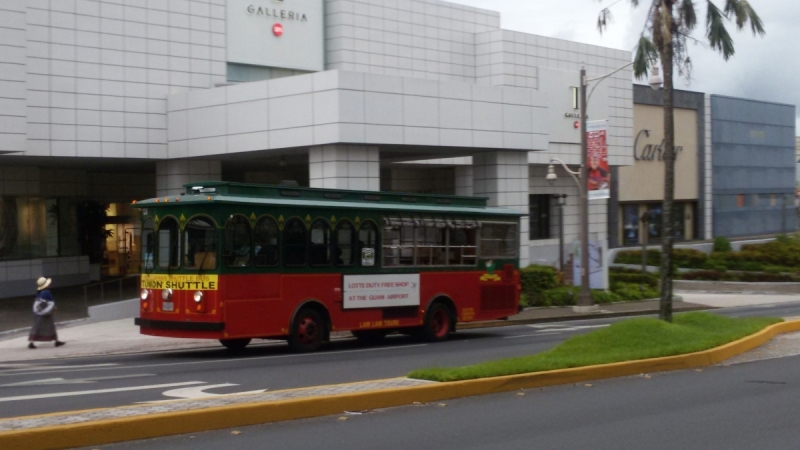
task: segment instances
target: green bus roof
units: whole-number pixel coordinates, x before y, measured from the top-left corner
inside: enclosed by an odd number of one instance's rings
[[[139,208],[150,207],[175,207],[185,204],[209,203],[277,205],[300,207],[317,207],[427,213],[481,214],[489,214],[523,216],[521,211],[506,208],[486,207],[487,198],[374,191],[364,191],[312,188],[280,185],[264,185],[214,181],[189,183],[185,185],[185,193],[178,196],[167,196],[139,201],[134,206]]]

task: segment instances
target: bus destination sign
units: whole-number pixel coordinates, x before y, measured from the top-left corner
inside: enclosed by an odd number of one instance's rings
[[[372,308],[402,306],[418,306],[420,302],[419,274],[394,274],[390,275],[344,275],[344,309]]]
[[[162,289],[185,290],[218,290],[218,275],[174,275],[152,274],[141,274],[141,288],[146,289]]]

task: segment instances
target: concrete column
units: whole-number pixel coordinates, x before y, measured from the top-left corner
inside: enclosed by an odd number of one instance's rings
[[[199,160],[181,159],[179,160],[169,160],[156,163],[156,188],[157,196],[166,196],[179,195],[184,192],[184,184],[192,182],[203,181],[221,181],[221,162],[212,160]]]
[[[338,144],[313,147],[309,148],[309,187],[322,188],[376,191],[380,190],[380,167],[379,148],[375,146],[363,146]]]
[[[525,268],[529,263],[529,169],[527,152],[497,151],[473,154],[473,192],[475,196],[484,196],[489,198],[489,206],[505,207],[519,210],[524,214],[520,223],[520,266]]]
[[[473,166],[457,166],[454,168],[455,172],[455,195],[464,196],[473,196]]]
[[[706,94],[704,99],[705,115],[705,138],[704,147],[705,145],[704,183],[700,186],[704,191],[704,204],[698,206],[698,210],[702,209],[704,212],[704,228],[703,226],[704,235],[696,237],[708,240],[713,239],[714,235],[713,230],[713,188],[712,145],[711,102],[710,95]]]

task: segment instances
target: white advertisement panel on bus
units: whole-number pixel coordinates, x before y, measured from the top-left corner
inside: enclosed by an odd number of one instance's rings
[[[344,275],[344,300],[343,308],[348,309],[369,308],[403,306],[416,306],[420,304],[419,274],[394,274],[390,275]]]

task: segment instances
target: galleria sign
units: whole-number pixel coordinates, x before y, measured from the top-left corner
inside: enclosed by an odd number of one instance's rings
[[[665,142],[663,139],[659,145],[651,144],[644,144],[640,142],[643,134],[646,139],[650,136],[650,130],[646,129],[641,129],[634,142],[633,155],[635,160],[651,161],[656,160],[663,161],[664,157],[664,148]],[[683,148],[682,146],[675,146],[675,159],[677,159],[678,155],[682,152]]]
[[[279,9],[267,7],[257,6],[251,4],[247,6],[247,13],[252,15],[263,16],[266,18],[289,20],[293,20],[303,22],[307,22],[308,20],[306,14],[298,12],[285,10],[286,9]]]

